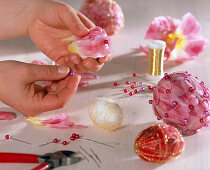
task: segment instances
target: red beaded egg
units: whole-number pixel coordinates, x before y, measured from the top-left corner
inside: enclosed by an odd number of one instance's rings
[[[184,148],[184,141],[181,135],[176,128],[170,125],[160,124],[158,125],[152,126],[144,130],[138,134],[134,142],[134,150],[137,155],[141,158],[146,161],[158,163],[164,163],[178,156],[183,152]]]

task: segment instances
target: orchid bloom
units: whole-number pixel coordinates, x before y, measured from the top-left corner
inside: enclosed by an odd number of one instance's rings
[[[66,128],[70,128],[74,127],[81,128],[85,126],[81,125],[76,125],[73,121],[72,123],[69,119],[69,116],[66,114],[61,114],[55,117],[56,118],[43,119],[31,117],[29,117],[29,120],[35,124],[36,125],[42,126],[43,127],[56,128],[61,129]]]
[[[166,42],[165,59],[165,61],[170,60],[174,60],[178,62],[183,62],[187,60],[191,60],[196,58],[199,54],[203,52],[207,45],[208,41],[202,37],[201,32],[201,27],[199,23],[194,16],[190,13],[186,13],[182,18],[182,20],[177,19],[170,17],[165,16],[167,17],[162,16],[155,18],[150,25],[146,33],[145,38],[146,39],[158,40],[162,40]],[[148,54],[148,47],[140,46],[140,50],[146,54],[147,56]]]
[[[106,56],[112,52],[111,44],[111,40],[110,39],[107,35],[105,31],[100,27],[96,26],[96,27],[90,29],[88,34],[86,36],[80,37],[73,36],[62,40],[63,41],[70,41],[72,42],[68,45],[68,49],[71,53],[75,53],[79,54],[82,59],[84,59],[88,57],[97,58],[103,57]]]

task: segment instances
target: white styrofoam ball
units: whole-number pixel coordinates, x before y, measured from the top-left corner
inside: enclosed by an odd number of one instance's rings
[[[123,119],[123,114],[122,110],[118,104],[113,100],[109,98],[97,98],[91,105],[89,111],[89,116],[95,125],[99,127],[109,131],[113,131],[118,128],[121,124]]]

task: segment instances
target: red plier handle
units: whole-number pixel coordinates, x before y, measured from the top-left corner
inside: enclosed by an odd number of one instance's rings
[[[0,163],[38,163],[39,161],[39,157],[38,155],[28,154],[12,153],[0,153]]]

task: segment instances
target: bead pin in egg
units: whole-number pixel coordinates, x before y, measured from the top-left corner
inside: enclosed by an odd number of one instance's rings
[[[141,158],[146,161],[157,163],[164,163],[179,156],[183,151],[184,149],[184,141],[181,135],[175,127],[168,125],[160,124],[158,125],[152,126],[144,130],[138,134],[134,142],[134,152]]]
[[[91,105],[89,109],[89,116],[95,125],[99,127],[109,131],[113,131],[117,129],[121,124],[123,119],[123,114],[122,110],[118,104],[113,100],[109,98],[97,98]]]
[[[159,81],[153,94],[153,109],[157,118],[162,120],[166,123],[174,126],[180,130],[184,135],[190,135],[194,134],[201,128],[207,124],[208,118],[210,114],[210,102],[209,97],[210,93],[209,89],[205,86],[203,82],[201,82],[196,78],[191,75],[187,72],[178,72],[172,74],[166,75]]]

